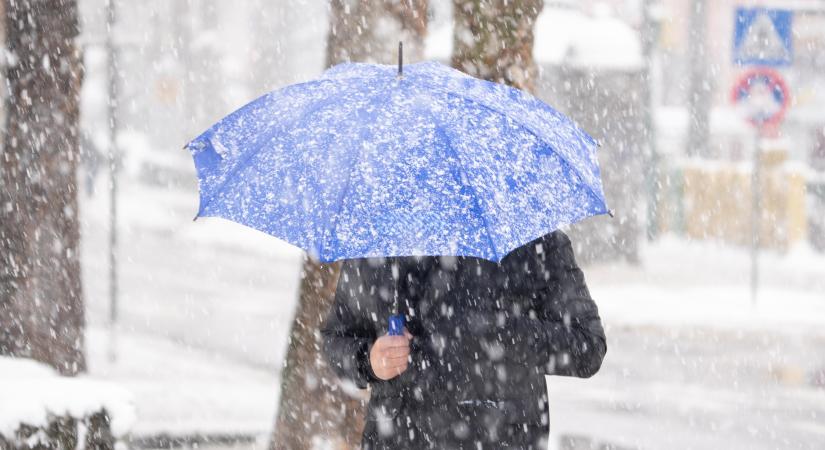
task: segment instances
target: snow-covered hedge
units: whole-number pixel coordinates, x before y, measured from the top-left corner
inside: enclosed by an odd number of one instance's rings
[[[0,357],[0,450],[25,449],[48,449],[71,450],[78,448],[108,450],[113,449],[117,440],[127,433],[134,419],[133,401],[129,392],[111,383],[87,378],[68,378],[59,376],[49,367],[33,361],[19,358]]]

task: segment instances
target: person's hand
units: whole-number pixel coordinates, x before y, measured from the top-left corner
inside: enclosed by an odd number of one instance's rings
[[[382,336],[376,340],[371,349],[369,357],[370,365],[373,372],[378,378],[385,381],[393,378],[404,372],[408,368],[410,349],[410,341],[413,337],[405,327],[403,336],[396,336],[386,335]]]

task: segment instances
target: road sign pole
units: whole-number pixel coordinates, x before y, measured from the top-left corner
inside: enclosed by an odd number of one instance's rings
[[[761,161],[763,125],[757,126],[757,133],[754,152],[751,185],[752,194],[751,235],[751,300],[754,307],[757,305],[757,299],[759,280],[759,254],[760,244],[761,222]]]
[[[759,255],[761,231],[762,207],[761,171],[763,135],[766,129],[778,125],[781,121],[789,102],[789,91],[781,75],[769,67],[790,66],[793,62],[793,37],[792,28],[794,13],[791,9],[766,8],[760,7],[740,7],[735,10],[733,41],[733,63],[740,66],[758,66],[744,74],[734,86],[732,102],[752,107],[747,113],[756,130],[756,134],[751,183],[752,194],[751,231],[751,291],[752,305],[756,307],[759,282]],[[750,97],[761,94],[754,87],[763,86],[768,89],[762,91],[760,101],[750,102]],[[775,108],[764,108],[765,104],[774,102]]]

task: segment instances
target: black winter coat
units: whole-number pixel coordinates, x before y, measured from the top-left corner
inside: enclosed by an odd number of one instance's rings
[[[368,448],[475,448],[474,441],[493,443],[498,447],[531,448],[548,433],[548,410],[545,375],[589,377],[598,372],[607,347],[596,305],[589,294],[583,275],[575,261],[570,241],[565,234],[558,230],[510,252],[500,263],[469,257],[414,257],[361,259],[344,261],[333,305],[322,329],[325,357],[339,376],[371,390],[363,447]],[[374,341],[386,333],[395,295],[413,338],[411,345],[411,364],[403,374],[385,382],[375,377],[369,366],[369,352]]]

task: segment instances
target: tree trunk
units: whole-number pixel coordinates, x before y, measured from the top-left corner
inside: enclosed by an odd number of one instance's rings
[[[331,306],[340,268],[340,264],[320,264],[306,256],[304,263],[297,309],[290,334],[288,351],[282,374],[281,394],[278,413],[270,445],[271,450],[287,449],[292,450],[308,449],[323,443],[334,449],[359,448],[364,422],[364,413],[368,394],[342,384],[327,365],[321,353],[321,342],[318,330]],[[327,54],[327,66],[347,61],[368,61],[389,64],[395,62],[398,40],[405,42],[405,53],[412,61],[423,58],[427,1],[331,0]]]
[[[537,18],[543,6],[543,0],[454,0],[454,46],[452,61],[452,66],[475,77],[509,85],[528,91],[533,91],[537,72],[533,57],[534,27]]]
[[[388,64],[396,64],[398,41],[405,43],[404,62],[413,62],[424,58],[424,41],[426,34],[428,0],[331,0],[330,5],[330,27],[328,38],[326,63],[330,66],[349,61]]]
[[[360,431],[363,426],[363,413],[365,395],[347,395],[338,384],[336,377],[326,363],[320,351],[321,342],[318,330],[331,304],[337,283],[340,264],[320,264],[306,256],[304,263],[298,304],[290,335],[288,352],[281,374],[282,380],[279,407],[270,449],[313,449],[313,440],[332,442],[331,449],[355,448],[360,440]]]
[[[7,46],[11,56],[7,72],[7,81],[10,93],[6,105],[6,131],[0,163],[0,353],[31,357],[50,364],[64,374],[75,374],[85,370],[83,329],[84,315],[80,277],[78,209],[76,181],[76,171],[79,158],[78,126],[79,114],[79,94],[82,77],[80,54],[74,43],[79,31],[77,0],[5,0],[4,5]]]

